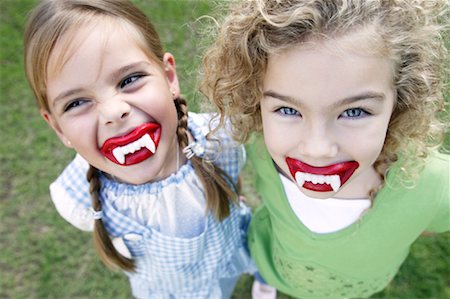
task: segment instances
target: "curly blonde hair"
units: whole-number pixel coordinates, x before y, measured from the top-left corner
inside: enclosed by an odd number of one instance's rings
[[[414,181],[417,171],[412,171],[413,166],[421,166],[431,147],[441,145],[445,131],[448,115],[445,111],[443,93],[446,75],[447,53],[444,42],[449,22],[447,1],[421,0],[337,0],[333,1],[317,0],[257,0],[232,3],[228,14],[224,19],[214,43],[207,51],[204,57],[204,76],[201,87],[202,92],[210,99],[220,112],[222,124],[225,117],[229,117],[233,126],[233,135],[236,140],[242,142],[247,141],[252,132],[260,132],[262,128],[260,108],[260,100],[263,95],[262,84],[269,56],[311,39],[334,38],[364,29],[373,28],[364,32],[370,33],[366,39],[373,54],[382,56],[394,62],[394,86],[397,97],[383,149],[374,166],[383,179],[387,169],[394,161],[401,160],[402,181],[406,184]]]

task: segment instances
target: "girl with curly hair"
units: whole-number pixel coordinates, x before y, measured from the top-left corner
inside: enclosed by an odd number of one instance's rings
[[[222,123],[225,117],[232,119],[234,139],[248,143],[248,153],[256,174],[256,187],[263,200],[250,224],[249,243],[251,253],[264,280],[283,292],[299,298],[344,298],[367,297],[383,289],[395,275],[408,254],[411,245],[423,232],[442,232],[450,230],[449,156],[439,152],[448,121],[443,98],[447,59],[444,39],[448,22],[448,1],[398,0],[394,1],[374,0],[256,0],[233,3],[215,42],[204,58],[204,78],[202,90],[219,109]]]

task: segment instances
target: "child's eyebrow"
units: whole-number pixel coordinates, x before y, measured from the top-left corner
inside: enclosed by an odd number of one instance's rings
[[[356,95],[345,98],[334,103],[332,105],[330,108],[331,109],[337,108],[341,106],[349,105],[355,102],[365,100],[373,100],[382,101],[386,98],[384,93],[372,91],[367,91]],[[270,90],[263,93],[263,96],[275,98],[280,100],[300,107],[303,106],[301,100],[296,99],[290,96],[283,95]]]
[[[301,106],[301,105],[300,101],[296,100],[296,99],[289,96],[283,95],[273,91],[270,90],[268,91],[263,92],[263,96],[266,97],[270,97],[275,98],[294,105]]]
[[[367,91],[360,94],[359,94],[345,98],[333,104],[330,108],[337,108],[341,106],[344,106],[352,104],[352,103],[364,100],[370,100],[383,101],[386,97],[384,93],[380,92],[371,91]]]
[[[76,88],[74,89],[68,90],[61,93],[57,96],[54,99],[52,106],[55,107],[57,106],[57,103],[67,97],[70,97],[83,91],[83,89],[81,88]]]
[[[112,73],[111,77],[111,81],[113,81],[114,82],[119,80],[122,79],[123,75],[136,68],[138,68],[148,66],[150,65],[150,63],[146,61],[141,61],[133,63],[121,67],[117,70]]]

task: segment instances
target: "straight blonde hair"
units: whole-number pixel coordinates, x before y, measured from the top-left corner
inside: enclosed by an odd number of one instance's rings
[[[162,65],[164,52],[158,35],[154,27],[145,14],[129,1],[125,0],[43,0],[29,15],[25,33],[25,65],[27,78],[36,98],[39,108],[44,109],[50,113],[46,91],[47,69],[49,58],[55,45],[62,37],[75,32],[80,27],[100,21],[115,22],[123,23],[134,30],[137,44],[147,53],[148,57]],[[214,214],[218,220],[222,220],[230,214],[230,203],[237,201],[237,191],[232,181],[223,170],[217,167],[210,161],[194,156],[191,160],[193,166],[204,187],[206,196],[207,210]],[[135,265],[133,260],[123,256],[116,250],[102,220],[95,220],[93,236],[96,249],[103,262],[109,267],[115,269],[119,268],[128,271],[135,271]],[[180,97],[173,102],[177,109],[178,119],[177,137],[180,147],[184,149],[188,144],[188,112],[186,100]],[[99,212],[102,208],[100,189],[99,170],[90,165],[87,175],[87,179],[90,183],[90,191],[93,209]]]

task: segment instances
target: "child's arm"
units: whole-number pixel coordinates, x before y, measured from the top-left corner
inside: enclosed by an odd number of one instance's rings
[[[50,185],[50,190],[51,198],[59,214],[67,221],[77,228],[84,231],[92,231],[94,223],[93,214],[91,207],[91,198],[89,192],[89,184],[86,178],[86,173],[88,169],[89,165],[81,156],[77,155],[73,161],[68,165],[55,182]]]

